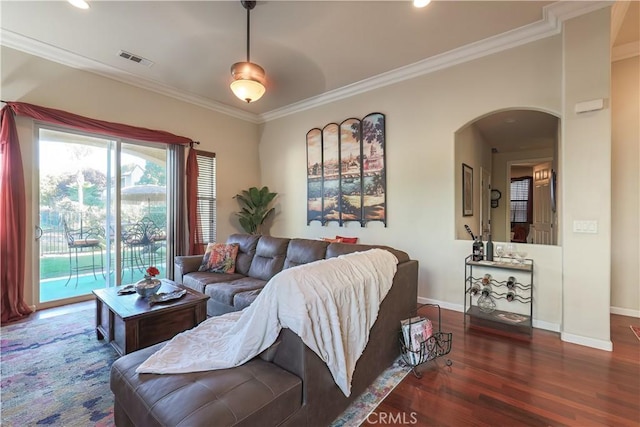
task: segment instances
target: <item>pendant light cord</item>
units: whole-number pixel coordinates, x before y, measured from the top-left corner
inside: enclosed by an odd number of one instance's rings
[[[250,8],[247,8],[247,62],[250,62]]]

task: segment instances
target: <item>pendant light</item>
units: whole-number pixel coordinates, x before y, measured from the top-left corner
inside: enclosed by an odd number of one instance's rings
[[[247,11],[247,57],[246,62],[239,62],[232,65],[231,70],[233,81],[229,87],[238,98],[248,103],[256,101],[262,97],[266,90],[264,85],[265,79],[265,72],[263,68],[254,63],[250,62],[250,10],[255,7],[257,1],[246,1],[242,0],[241,4]]]

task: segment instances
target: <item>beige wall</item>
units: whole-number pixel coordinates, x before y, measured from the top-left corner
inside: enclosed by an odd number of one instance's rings
[[[592,346],[611,349],[609,321],[610,317],[611,239],[611,128],[610,87],[610,7],[565,22],[563,30],[563,86],[564,100],[562,121],[561,166],[562,190],[563,254],[563,340],[575,342],[589,342]],[[577,114],[574,107],[577,103],[594,99],[603,99],[607,101],[607,107],[599,111]],[[572,225],[575,220],[597,220],[598,230],[597,234],[574,233]]]
[[[612,63],[612,92],[611,96],[612,118],[612,239],[611,257],[612,271],[611,279],[612,285],[611,300],[612,312],[622,314],[640,317],[640,152],[640,56]]]
[[[470,251],[470,241],[455,239],[456,202],[459,192],[455,181],[461,169],[454,162],[454,133],[469,122],[488,113],[506,108],[532,108],[558,115],[563,125],[559,153],[561,225],[563,246],[528,245],[529,257],[535,259],[535,326],[564,332],[563,338],[605,349],[608,342],[609,302],[631,314],[640,314],[638,251],[639,186],[637,58],[614,63],[612,109],[577,117],[573,112],[574,103],[599,97],[608,101],[608,8],[567,22],[563,34],[286,117],[258,126],[163,96],[63,66],[2,47],[2,99],[30,102],[93,117],[168,131],[202,141],[202,149],[218,153],[218,233],[221,238],[239,229],[233,214],[238,208],[232,196],[243,189],[260,183],[279,193],[271,234],[312,238],[340,234],[358,236],[362,242],[388,244],[403,249],[420,262],[419,295],[422,301],[438,301],[446,308],[461,309],[463,300],[463,260]],[[373,222],[363,228],[353,222],[345,227],[306,225],[306,166],[305,134],[309,129],[352,117],[361,117],[376,110],[387,115],[387,157],[388,227]],[[18,123],[26,174],[28,209],[33,208],[33,130],[29,120],[19,118]],[[599,232],[596,236],[571,233],[573,219],[594,219],[599,221]],[[31,304],[33,278],[27,266],[27,301]],[[613,113],[613,147],[610,141],[609,113]],[[33,250],[30,237],[26,248],[29,258]],[[34,220],[29,217],[28,230],[33,230]]]
[[[455,238],[459,239],[472,240],[464,227],[465,224],[469,226],[475,235],[481,234],[481,208],[480,204],[481,184],[481,175],[482,167],[491,171],[491,149],[475,125],[471,124],[456,132],[455,139],[455,164],[459,171],[454,174],[455,204],[455,213],[457,220],[455,223]],[[463,163],[473,168],[473,216],[463,216],[462,207],[462,165]]]
[[[218,237],[225,239],[230,234],[239,230],[234,214],[238,209],[237,203],[232,197],[243,189],[259,184],[260,168],[257,149],[258,129],[256,125],[145,90],[128,85],[90,73],[84,72],[7,48],[3,46],[1,51],[2,67],[1,75],[2,99],[6,100],[26,102],[59,109],[94,118],[167,131],[202,142],[198,149],[215,152],[217,157]],[[27,211],[32,212],[35,208],[33,201],[34,189],[34,151],[33,128],[31,119],[21,118],[17,121],[26,180]],[[27,260],[31,260],[34,247],[31,232],[34,228],[37,217],[36,213],[28,219]],[[33,287],[38,285],[37,278],[32,277],[32,268],[27,267],[27,304],[33,304]]]
[[[387,244],[405,250],[420,263],[419,278],[419,296],[423,299],[435,300],[450,308],[461,309],[464,295],[464,258],[471,252],[471,241],[455,239],[456,203],[458,192],[455,185],[461,167],[454,162],[454,140],[456,131],[473,120],[490,112],[510,108],[533,108],[559,115],[562,105],[561,81],[562,53],[561,36],[556,36],[487,57],[269,122],[261,127],[260,158],[262,169],[262,183],[279,192],[277,213],[272,229],[273,235],[317,238],[321,236],[350,235],[358,236],[362,242]],[[352,117],[361,117],[374,110],[386,114],[386,134],[388,213],[388,227],[373,222],[362,228],[356,223],[341,228],[333,224],[323,227],[316,223],[306,226],[306,168],[305,135],[309,129]],[[531,245],[528,255],[536,260],[535,320],[537,326],[559,331],[561,319],[562,260],[560,247]]]

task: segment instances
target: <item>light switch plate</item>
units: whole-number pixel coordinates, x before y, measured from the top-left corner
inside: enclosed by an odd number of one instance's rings
[[[573,233],[581,233],[598,234],[598,222],[595,220],[573,220]]]

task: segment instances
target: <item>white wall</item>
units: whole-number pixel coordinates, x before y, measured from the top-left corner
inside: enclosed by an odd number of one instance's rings
[[[611,262],[612,266],[611,285],[611,304],[613,313],[640,317],[640,151],[640,77],[640,56],[612,63],[612,92],[611,97],[612,121],[612,235]]]
[[[419,296],[442,302],[445,307],[461,309],[464,295],[464,258],[471,252],[471,241],[455,239],[456,199],[458,191],[454,186],[461,167],[454,162],[454,133],[464,125],[489,112],[510,108],[532,108],[560,115],[562,104],[561,82],[562,52],[561,36],[555,36],[517,48],[373,91],[272,121],[261,127],[260,160],[262,168],[262,184],[280,193],[272,234],[283,236],[310,237],[345,235],[357,235],[361,242],[387,244],[404,250],[420,262],[419,279]],[[373,110],[386,114],[387,193],[388,197],[388,228],[373,222],[362,228],[356,223],[342,228],[336,226],[306,225],[306,168],[305,135],[309,129],[352,117],[362,117]],[[538,326],[559,330],[561,319],[562,260],[560,247],[531,245],[529,256],[535,258],[536,307],[533,314]]]
[[[201,142],[199,149],[217,153],[218,237],[224,239],[230,234],[239,230],[234,214],[240,207],[232,197],[243,189],[259,184],[260,168],[257,149],[258,131],[257,125],[237,119],[142,89],[131,86],[90,73],[81,71],[7,48],[3,46],[1,51],[2,65],[1,76],[2,100],[21,101],[63,110],[93,118],[161,130],[188,137]],[[18,117],[17,122],[26,180],[27,211],[31,212],[34,208],[34,148],[32,120]],[[31,232],[35,227],[34,218],[29,216],[27,226],[27,260],[25,297],[28,304],[33,304],[33,287],[38,285],[38,278],[33,276],[29,261],[34,248]]]

